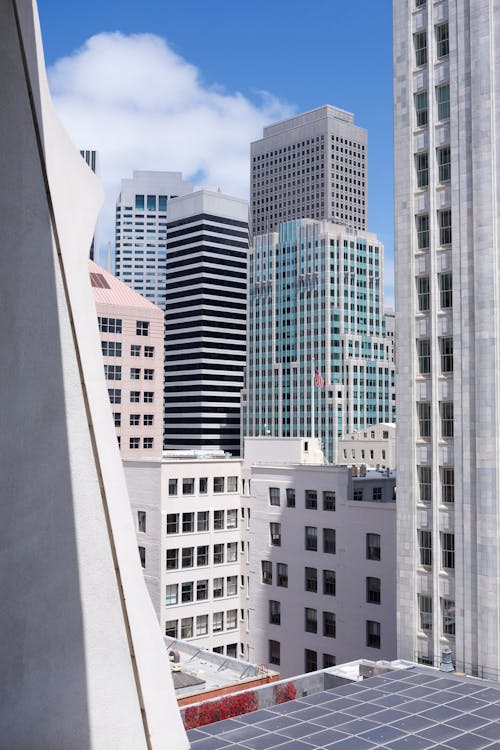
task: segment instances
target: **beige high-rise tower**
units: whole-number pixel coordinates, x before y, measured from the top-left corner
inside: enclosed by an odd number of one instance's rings
[[[399,656],[437,665],[443,648],[451,648],[457,669],[493,679],[500,679],[500,364],[498,207],[500,59],[496,46],[500,32],[500,3],[496,0],[394,0],[394,51],[397,382]]]

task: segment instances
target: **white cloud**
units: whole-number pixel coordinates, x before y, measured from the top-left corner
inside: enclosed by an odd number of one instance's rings
[[[99,238],[101,245],[114,238],[114,207],[122,177],[130,177],[134,169],[181,171],[186,179],[194,178],[197,184],[220,186],[223,192],[247,198],[249,189],[249,143],[260,137],[263,125],[294,114],[292,107],[265,92],[259,92],[255,102],[240,93],[227,92],[219,86],[207,86],[201,82],[199,70],[171,50],[164,39],[148,34],[126,36],[120,33],[103,33],[92,37],[75,53],[56,62],[48,71],[51,91],[59,114],[77,148],[95,148],[99,151],[100,174],[106,194],[105,205],[99,222]]]

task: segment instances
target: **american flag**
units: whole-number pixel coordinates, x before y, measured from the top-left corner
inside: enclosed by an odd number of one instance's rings
[[[315,367],[314,374],[314,385],[319,388],[323,388],[326,384],[324,379]]]

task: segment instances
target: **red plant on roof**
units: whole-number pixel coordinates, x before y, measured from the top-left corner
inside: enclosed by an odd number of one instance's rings
[[[258,706],[258,699],[254,691],[239,694],[226,696],[216,701],[208,701],[195,706],[187,707],[184,713],[184,725],[186,729],[191,729],[218,721],[248,713],[257,710]]]
[[[297,695],[297,690],[293,682],[290,682],[283,685],[277,685],[275,693],[275,700],[276,704],[281,704],[291,700],[295,699]]]

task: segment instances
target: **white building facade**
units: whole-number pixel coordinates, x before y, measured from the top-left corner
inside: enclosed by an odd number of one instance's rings
[[[394,0],[395,175],[398,447],[398,503],[399,657],[439,664],[441,650],[450,647],[458,670],[494,679],[500,679],[500,549],[498,527],[500,520],[500,404],[499,245],[498,240],[499,124],[498,109],[500,62],[497,46],[500,30],[499,3],[480,0]]]
[[[343,437],[339,442],[337,460],[338,464],[359,467],[396,468],[396,425],[392,423],[380,423],[364,430],[359,430]]]

